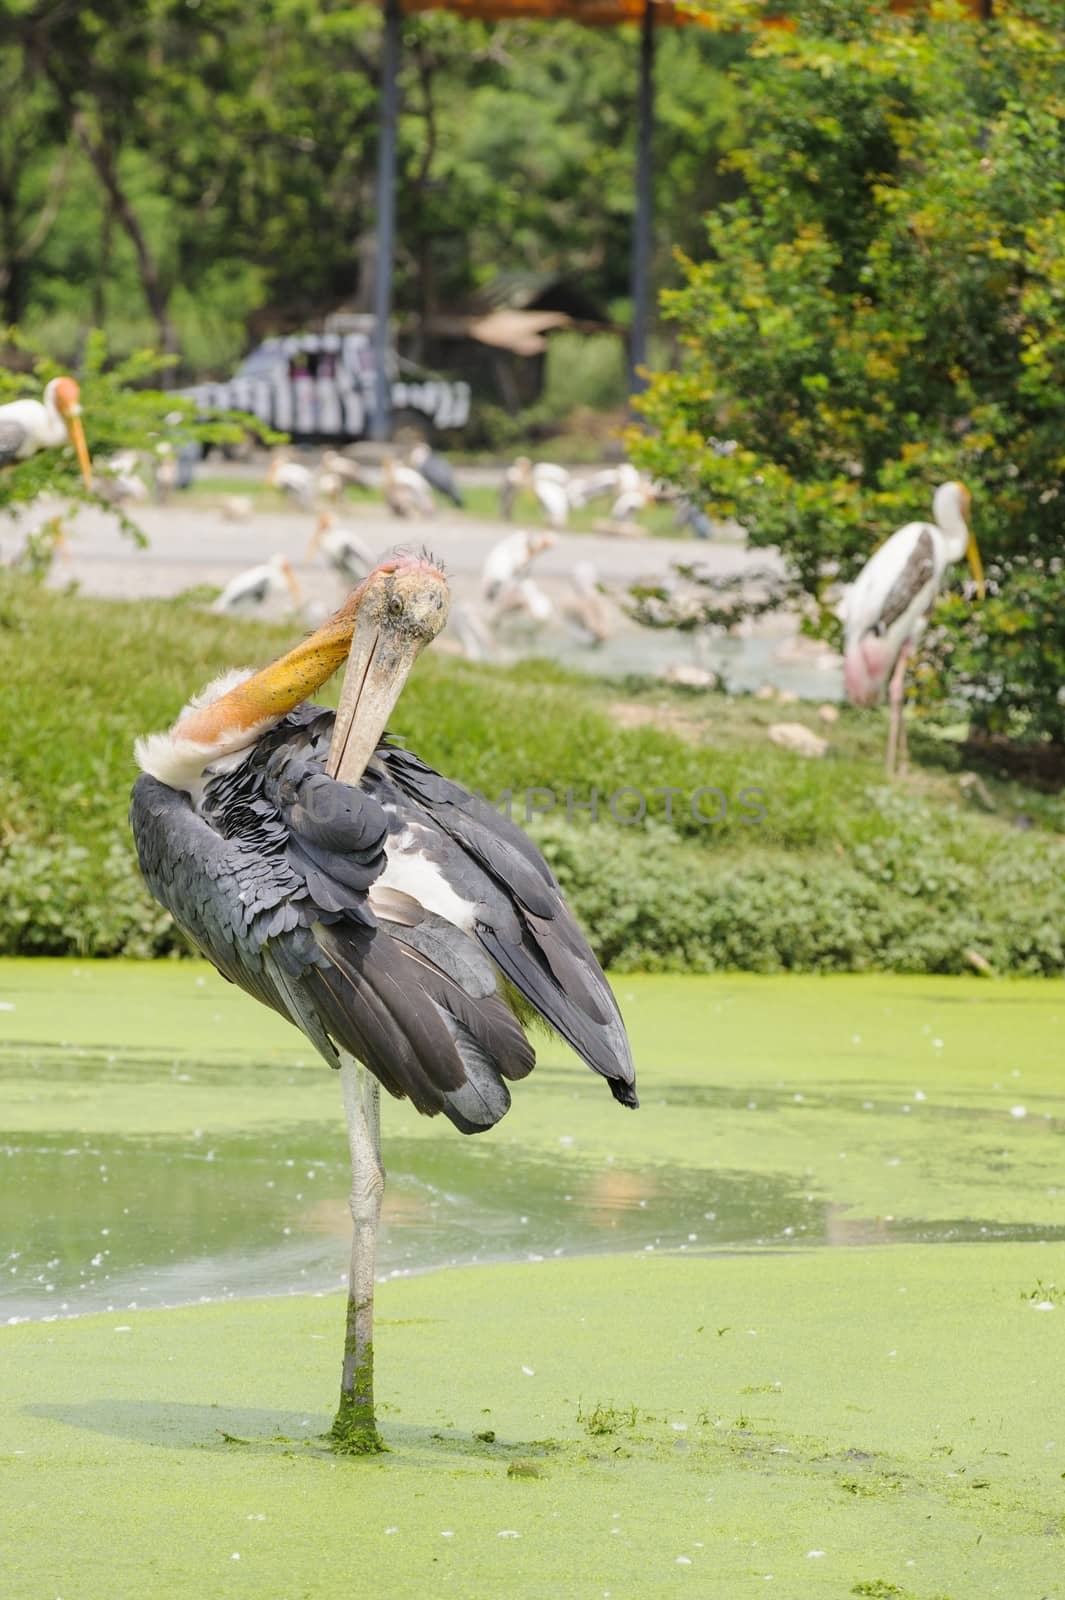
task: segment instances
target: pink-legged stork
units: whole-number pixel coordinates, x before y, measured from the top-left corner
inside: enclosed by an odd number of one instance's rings
[[[950,565],[967,557],[980,599],[984,593],[984,575],[975,537],[968,525],[970,494],[960,481],[941,484],[933,498],[933,522],[910,522],[897,530],[872,554],[846,597],[844,616],[845,646],[844,672],[847,695],[855,705],[874,705],[887,687],[890,705],[887,769],[892,776],[905,761],[904,686],[906,663],[925,628],[929,614]]]

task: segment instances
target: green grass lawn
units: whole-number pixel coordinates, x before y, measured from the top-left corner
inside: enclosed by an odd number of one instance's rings
[[[550,1044],[507,1119],[481,1143],[485,1160],[564,1162],[559,1188],[587,1178],[648,1195],[662,1234],[653,1249],[445,1270],[380,1284],[377,1341],[380,1420],[390,1453],[373,1461],[338,1460],[321,1444],[335,1398],[344,1307],[339,1293],[112,1312],[0,1329],[4,1590],[20,1600],[140,1600],[141,1596],[335,1600],[346,1594],[628,1600],[742,1600],[771,1593],[797,1600],[1014,1600],[1065,1596],[1059,1414],[1065,1189],[1060,1182],[1062,983],[892,978],[731,977],[619,979],[641,1079],[642,1110],[624,1113],[562,1047]],[[292,1075],[305,1044],[288,1027],[195,964],[0,962],[0,1103],[8,1144],[4,1183],[17,1184],[24,1157],[56,1139],[55,1223],[86,1208],[104,1224],[106,1190],[65,1193],[66,1145],[111,1136],[116,1179],[123,1153],[232,1131],[295,1142],[298,1127],[342,1146],[336,1083],[325,1067]],[[730,1181],[777,1189],[822,1218],[817,1246],[777,1223],[754,1247],[687,1237],[677,1199],[685,1173],[715,1192]],[[389,1101],[385,1107],[385,1157],[412,1137],[446,1156],[469,1142]],[[166,1167],[144,1207],[165,1208]],[[390,1180],[403,1193],[402,1157]]]
[[[765,727],[782,716],[821,728],[814,707],[772,707],[747,697],[683,693],[649,683],[602,684],[537,661],[508,668],[477,666],[429,651],[409,683],[393,725],[425,759],[494,799],[510,789],[517,820],[525,820],[526,790],[548,788],[556,795],[554,812],[530,821],[605,959],[625,967],[967,970],[970,949],[1001,971],[1060,972],[1065,964],[1062,906],[1063,801],[985,773],[976,792],[963,790],[956,746],[917,732],[911,776],[893,788],[882,779],[884,715],[846,711],[832,729],[830,758],[813,763],[768,743]],[[168,726],[189,694],[226,666],[265,660],[291,642],[292,631],[216,617],[187,602],[104,602],[54,593],[7,575],[0,582],[0,674],[18,714],[8,720],[0,790],[6,832],[0,840],[0,953],[152,953],[176,948],[169,924],[150,904],[132,867],[125,821],[136,734]],[[647,798],[647,816],[638,827],[614,821],[609,796],[634,786]],[[692,810],[691,795],[707,787],[722,793],[700,805],[706,823]],[[755,789],[765,816],[755,824],[743,792]],[[577,811],[596,792],[599,820]],[[662,789],[678,790],[670,819]]]

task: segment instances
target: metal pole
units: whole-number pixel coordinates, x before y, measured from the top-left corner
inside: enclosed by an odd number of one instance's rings
[[[651,305],[650,265],[653,210],[652,177],[652,142],[654,115],[655,0],[645,0],[641,37],[638,106],[636,200],[632,254],[632,320],[630,336],[630,393],[636,393],[645,386],[637,370],[647,359],[647,339]]]
[[[374,288],[374,318],[375,402],[370,435],[377,441],[391,438],[391,379],[389,367],[395,222],[396,154],[399,101],[398,77],[401,43],[401,21],[400,0],[384,0],[384,25],[382,61],[381,107],[376,198],[376,266]]]

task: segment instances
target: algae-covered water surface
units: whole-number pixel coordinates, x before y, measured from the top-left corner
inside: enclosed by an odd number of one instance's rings
[[[388,1102],[378,1377],[389,1456],[374,1464],[337,1461],[318,1444],[335,1396],[347,1250],[346,1149],[336,1081],[297,1034],[194,964],[135,966],[0,962],[0,1194],[3,1216],[0,1563],[13,1597],[395,1595],[640,1596],[865,1595],[921,1600],[1065,1595],[1065,1408],[1059,1398],[1065,1305],[1065,986],[922,979],[620,978],[618,988],[639,1063],[643,1109],[631,1115],[552,1040],[501,1127],[475,1141]]]

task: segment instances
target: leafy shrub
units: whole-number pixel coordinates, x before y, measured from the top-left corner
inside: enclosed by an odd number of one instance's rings
[[[923,700],[951,710],[964,710],[976,731],[1021,741],[1054,743],[1065,748],[1065,584],[1060,557],[1048,561],[1018,563],[1001,578],[983,604],[973,609],[953,595],[944,599],[936,609],[934,625],[923,648],[918,681]]]
[[[573,679],[552,664],[526,663],[515,669],[482,668],[429,654],[410,681],[399,721],[413,748],[436,766],[493,797],[531,785],[572,786],[579,803],[626,785],[687,791],[714,782],[733,798],[750,782],[765,789],[766,817],[761,827],[745,825],[736,806],[719,826],[699,825],[681,802],[671,826],[654,806],[642,826],[618,827],[602,802],[596,824],[567,816],[565,805],[533,825],[600,957],[621,968],[963,971],[973,949],[1003,972],[1053,973],[1063,970],[1061,806],[1053,799],[988,779],[1000,816],[965,809],[953,776],[925,770],[903,791],[879,784],[880,745],[857,716],[846,715],[836,729],[837,758],[808,763],[766,743],[763,723],[774,715],[756,703],[704,696],[707,742],[687,742],[663,727],[621,727],[605,713],[614,689]],[[229,664],[267,659],[290,641],[290,629],[238,623],[182,604],[105,602],[54,593],[15,576],[0,578],[0,682],[19,710],[4,717],[0,768],[0,954],[156,956],[184,953],[184,940],[141,885],[126,822],[134,734],[167,725],[192,690]],[[1008,825],[1020,809],[1031,827],[1026,833]]]
[[[603,962],[620,970],[680,971],[747,970],[756,972],[862,970],[945,973],[972,971],[971,950],[1003,972],[1059,976],[1065,968],[1065,932],[1060,915],[1061,849],[1050,855],[1033,840],[1014,854],[996,854],[982,871],[954,860],[948,845],[928,834],[928,815],[920,806],[898,831],[837,860],[767,850],[738,860],[697,853],[661,827],[613,838],[605,851],[593,830],[548,822],[536,830],[538,840]]]

